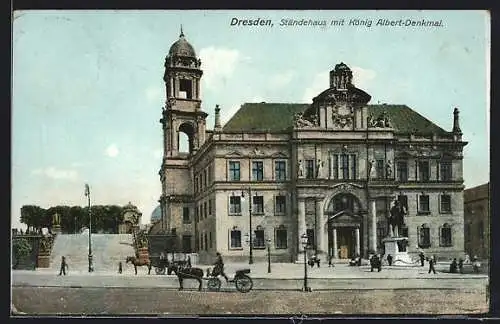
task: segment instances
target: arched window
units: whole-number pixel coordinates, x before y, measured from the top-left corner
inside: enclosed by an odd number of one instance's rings
[[[430,229],[428,225],[426,224],[422,224],[421,226],[417,228],[418,232],[418,246],[421,248],[428,248],[431,246],[430,233]]]
[[[179,126],[178,131],[178,139],[177,137],[178,142],[177,143],[178,151],[182,153],[191,153],[193,152],[194,144],[195,130],[194,126],[190,123],[188,122],[184,122]]]
[[[446,223],[440,228],[440,246],[444,247],[448,247],[452,246],[452,230],[451,225],[450,225]]]

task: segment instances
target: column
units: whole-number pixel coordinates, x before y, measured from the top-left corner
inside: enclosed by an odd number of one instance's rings
[[[317,251],[320,252],[324,252],[325,250],[323,242],[324,230],[324,223],[323,210],[321,207],[321,200],[316,200],[316,222],[317,226],[316,231],[316,237]]]
[[[298,240],[298,253],[303,252],[302,240],[301,236],[306,233],[306,229],[305,210],[305,201],[303,198],[299,198],[298,201],[298,234],[297,232]]]
[[[370,231],[369,237],[370,235],[370,245],[369,249],[371,249],[375,252],[377,251],[376,248],[377,241],[376,214],[376,201],[377,200],[374,199],[370,200],[370,218],[371,222]]]
[[[337,233],[336,228],[332,228],[332,237],[333,243],[332,247],[333,251],[333,258],[336,259],[338,258],[337,243]]]
[[[355,228],[355,253],[358,255],[360,255],[360,235],[359,228]]]
[[[200,99],[201,95],[200,97],[200,80],[198,77],[196,80],[196,95],[197,95],[196,99]]]

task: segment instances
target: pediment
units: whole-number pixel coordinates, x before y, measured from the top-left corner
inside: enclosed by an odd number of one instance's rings
[[[288,158],[288,157],[285,153],[281,152],[276,152],[278,153],[275,153],[271,156],[274,158]]]
[[[228,157],[243,157],[243,154],[238,151],[232,151],[228,152],[225,156]]]
[[[348,213],[344,213],[335,217],[330,218],[330,220],[336,223],[359,223],[361,220],[361,216],[356,215]]]

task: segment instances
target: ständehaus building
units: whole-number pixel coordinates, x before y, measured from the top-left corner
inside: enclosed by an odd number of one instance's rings
[[[330,83],[308,104],[278,103],[245,103],[223,127],[220,122],[220,107],[215,108],[215,124],[213,130],[206,130],[206,114],[202,109],[200,94],[201,64],[193,48],[181,33],[179,40],[172,45],[165,61],[166,104],[161,121],[164,133],[164,155],[160,173],[162,192],[160,202],[163,228],[181,237],[182,250],[198,252],[201,260],[209,260],[218,250],[229,261],[249,260],[248,235],[252,233],[253,257],[257,261],[266,257],[269,243],[273,261],[294,262],[303,250],[300,237],[307,234],[313,252],[338,258],[348,258],[357,253],[364,256],[373,251],[383,252],[382,239],[388,235],[388,217],[391,204],[397,198],[407,209],[406,225],[401,234],[409,238],[409,252],[416,252],[418,248],[437,256],[457,256],[464,252],[462,153],[466,142],[462,141],[458,109],[453,110],[453,130],[446,131],[405,105],[371,105],[369,94],[354,86],[352,72],[345,63],[337,64],[330,73]],[[179,133],[185,133],[189,140],[189,152],[179,152]]]

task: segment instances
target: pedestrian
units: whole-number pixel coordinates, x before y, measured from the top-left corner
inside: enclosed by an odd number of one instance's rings
[[[123,268],[122,267],[122,263],[120,260],[118,267],[118,273],[121,274],[122,274]]]
[[[329,264],[328,262],[329,267],[335,267],[332,261],[333,261],[333,255],[332,255],[330,256],[329,257]]]
[[[452,273],[456,273],[457,271],[457,261],[455,257],[450,264],[450,268],[449,272]]]
[[[221,275],[226,279],[226,283],[229,280],[227,276],[224,272],[224,263],[221,254],[218,252],[216,252],[216,261],[214,264],[214,269],[212,275],[215,276]]]
[[[461,257],[458,262],[459,271],[462,275],[463,273],[463,269],[464,261]]]
[[[211,268],[207,268],[206,271],[206,276],[209,277],[211,276]]]
[[[420,251],[419,255],[421,266],[422,267],[424,267],[425,256],[423,252],[424,251]]]
[[[392,264],[393,258],[391,254],[388,254],[387,257],[388,265],[391,266]]]
[[[318,268],[320,268],[320,259],[316,254],[315,256],[315,262]]]
[[[191,268],[192,267],[191,263],[191,259],[190,256],[187,256],[187,260],[186,264],[188,268]]]
[[[428,273],[431,273],[431,270],[435,275],[436,273],[434,266],[436,259],[435,261],[435,256],[431,256],[433,257],[430,257],[428,261],[429,263],[429,268]]]
[[[59,276],[63,274],[66,275],[66,269],[70,269],[69,268],[66,262],[65,256],[62,256],[61,259],[61,263]]]

